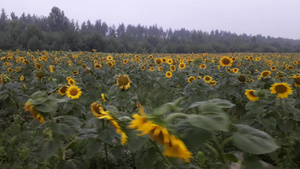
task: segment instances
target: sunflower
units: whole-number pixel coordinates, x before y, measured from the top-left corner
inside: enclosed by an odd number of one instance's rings
[[[123,62],[125,64],[129,63],[128,62],[128,59],[124,59]]]
[[[171,71],[167,71],[166,73],[166,77],[171,78],[172,76],[172,72]]]
[[[264,71],[261,73],[261,77],[267,77],[271,75],[271,71]]]
[[[167,62],[169,64],[173,64],[173,59],[168,59]]]
[[[185,63],[180,63],[179,65],[179,69],[185,69],[186,65]]]
[[[231,66],[233,62],[232,59],[226,56],[223,56],[220,61],[220,65],[223,67],[227,66]]]
[[[158,71],[162,71],[163,69],[163,67],[159,67],[158,70]]]
[[[203,76],[205,77],[203,78],[206,83],[208,83],[212,81],[212,77],[208,75],[205,75],[207,76]]]
[[[262,58],[259,57],[255,58],[255,61],[260,61],[261,59]]]
[[[200,67],[202,69],[206,69],[206,65],[205,64],[201,64]]]
[[[110,61],[106,63],[108,66],[112,68],[114,64],[112,64],[114,63]]]
[[[104,103],[106,103],[106,101],[105,96],[102,92],[101,97]]]
[[[238,68],[234,68],[231,70],[235,73],[238,73],[239,71],[239,69]]]
[[[20,81],[24,81],[24,76],[21,76],[20,79]]]
[[[186,162],[190,162],[190,158],[192,158],[192,154],[186,147],[184,143],[169,132],[168,129],[162,126],[158,125],[154,123],[149,119],[147,117],[145,113],[144,114],[144,110],[143,106],[141,106],[137,109],[139,110],[139,114],[135,114],[131,116],[135,119],[130,122],[129,128],[134,129],[135,127],[137,131],[141,131],[142,133],[138,135],[144,135],[149,134],[153,140],[157,141],[158,143],[163,145],[165,150],[164,151],[163,155],[166,156],[173,157],[186,160],[184,161]]]
[[[188,82],[191,83],[192,83],[193,80],[197,80],[196,79],[194,76],[190,76],[188,79]]]
[[[36,78],[38,79],[42,79],[45,75],[46,74],[42,71],[38,71],[37,73],[36,71]]]
[[[67,92],[68,87],[69,86],[66,85],[62,86],[59,90],[59,94],[63,96],[66,95],[66,90]]]
[[[74,85],[70,85],[72,86],[69,86],[66,92],[67,96],[71,98],[72,99],[78,99],[81,95],[82,93],[80,88],[77,87],[79,86]]]
[[[173,73],[174,72],[176,71],[176,66],[172,65],[171,64],[170,69]]]
[[[149,55],[149,58],[152,59],[153,59],[153,55]]]
[[[202,77],[201,76],[197,76],[198,79],[202,79]]]
[[[300,74],[298,75],[294,75],[293,77],[295,82],[294,85],[296,87],[300,87]]]
[[[245,83],[247,79],[246,76],[242,75],[241,74],[238,78],[238,82],[241,83]]]
[[[260,99],[253,93],[257,92],[254,90],[250,90],[246,89],[245,92],[245,94],[250,101],[256,101]]]
[[[217,83],[217,81],[213,80],[210,82],[209,81],[210,86],[215,86]]]
[[[241,66],[241,63],[239,62],[238,61],[237,66]]]
[[[15,71],[10,67],[6,69],[8,70],[7,71],[11,72],[11,73]]]
[[[154,67],[150,67],[149,69],[150,71],[154,71],[156,69]]]
[[[77,70],[73,70],[72,73],[74,75],[78,75],[79,72]]]
[[[91,109],[94,115],[95,116],[99,119],[107,119],[110,123],[115,129],[117,133],[121,135],[121,143],[122,145],[126,144],[127,140],[128,137],[127,137],[126,133],[122,130],[120,126],[114,117],[110,115],[109,111],[104,111],[103,107],[99,104],[95,102],[91,104]]]
[[[270,69],[272,70],[270,71],[275,71],[276,70],[276,66],[272,66]]]
[[[54,71],[54,69],[52,65],[50,65],[49,68],[51,73],[55,72]]]
[[[144,70],[147,68],[145,66],[141,66],[141,70],[145,71]]]
[[[289,86],[291,85],[284,82],[280,83],[276,83],[272,84],[270,88],[271,92],[271,94],[277,94],[277,97],[280,98],[287,98],[288,96],[288,95],[292,94],[292,90],[293,91],[291,87]]]
[[[22,72],[21,71],[22,68],[21,67],[17,67],[16,69],[16,73]]]
[[[41,70],[42,69],[42,65],[39,63],[35,63],[35,68]]]
[[[33,117],[35,119],[39,121],[39,123],[45,123],[44,116],[43,118],[42,114],[39,113],[30,102],[26,102],[25,106],[24,107],[25,111],[29,111],[30,113]]]
[[[130,86],[131,82],[132,83],[127,75],[119,75],[117,79],[116,77],[117,81],[117,85],[120,86],[120,89],[124,89],[127,90]]]
[[[163,62],[161,58],[155,58],[155,64],[157,65],[161,65]]]
[[[71,87],[71,85],[75,85],[75,80],[71,78],[68,80],[68,83]]]
[[[102,65],[100,64],[96,64],[95,63],[94,68],[101,69],[102,67]]]
[[[113,60],[113,57],[111,56],[107,56],[107,60]]]

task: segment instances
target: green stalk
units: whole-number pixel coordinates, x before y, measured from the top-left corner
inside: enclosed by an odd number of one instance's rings
[[[152,140],[150,140],[151,142],[159,153],[164,160],[170,168],[172,165],[168,159],[164,156],[160,149],[157,145],[157,143]]]
[[[223,151],[220,145],[217,141],[215,137],[212,139],[212,142],[214,146],[215,147],[218,154],[218,158],[220,159],[223,164],[225,164],[225,160],[223,156]]]
[[[226,144],[227,144],[234,139],[232,138],[234,137],[229,137],[225,139],[221,144],[221,150],[223,151]]]

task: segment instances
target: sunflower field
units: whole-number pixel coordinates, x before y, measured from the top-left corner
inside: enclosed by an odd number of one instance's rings
[[[104,53],[94,50],[90,52],[54,51],[17,51],[0,51],[0,169],[50,169],[54,168],[61,169],[104,169],[166,169],[177,168],[181,169],[214,168],[230,169],[241,168],[300,168],[300,53],[234,53],[212,54],[206,53],[172,54],[164,53],[142,54],[120,53]]]

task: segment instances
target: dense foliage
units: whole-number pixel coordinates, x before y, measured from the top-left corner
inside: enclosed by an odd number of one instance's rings
[[[84,22],[80,25],[76,22],[67,18],[62,10],[54,6],[47,17],[43,16],[39,17],[37,16],[23,13],[19,18],[12,12],[9,18],[3,8],[0,17],[0,49],[10,50],[8,49],[55,50],[74,50],[72,51],[86,50],[90,51],[94,49],[105,52],[112,52],[151,53],[159,52],[160,53],[180,53],[219,52],[300,52],[300,40],[293,40],[281,38],[266,37],[261,35],[248,35],[244,34],[240,35],[226,31],[222,31],[216,30],[209,33],[198,30],[185,30],[187,29],[174,30],[170,29],[164,30],[156,25],[150,26],[136,25],[138,26],[121,24],[117,26],[108,26],[105,21],[97,20],[94,24],[89,21]]]
[[[143,54],[89,52],[53,51],[0,51],[0,168],[29,169],[39,168],[43,169],[88,168],[108,169],[115,168],[134,169],[213,168],[299,168],[300,149],[300,71],[300,53],[284,54],[259,53],[197,54],[180,54],[157,53],[149,55]]]

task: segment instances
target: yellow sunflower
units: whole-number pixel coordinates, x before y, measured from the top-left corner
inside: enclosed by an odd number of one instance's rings
[[[171,78],[172,76],[172,72],[171,71],[167,71],[166,73],[166,77]]]
[[[258,98],[254,93],[257,91],[253,90],[250,90],[246,89],[245,92],[245,94],[250,101],[255,101],[259,100],[259,96]]]
[[[276,70],[276,66],[272,66],[270,69],[272,70],[270,71],[275,71]]]
[[[182,62],[182,63],[179,64],[179,69],[185,69],[186,65],[186,64]]]
[[[24,76],[21,76],[20,79],[20,81],[24,81]]]
[[[202,69],[206,69],[206,65],[205,64],[201,64],[200,67]]]
[[[70,85],[72,86],[69,86],[66,92],[67,96],[71,98],[72,99],[78,99],[81,95],[82,94],[81,90],[78,86],[74,85]]]
[[[68,83],[71,87],[71,85],[75,85],[75,80],[71,78],[68,80]]]
[[[188,79],[188,82],[191,83],[192,83],[193,80],[197,80],[196,79],[194,76],[190,76]]]
[[[117,81],[117,85],[120,86],[120,89],[125,89],[126,91],[129,87],[130,89],[130,84],[132,83],[127,75],[119,75],[117,79],[116,77]]]
[[[69,86],[66,85],[62,86],[59,90],[59,94],[63,96],[66,95],[66,94],[68,87]]]
[[[50,65],[49,68],[51,73],[55,72],[54,71],[54,69],[52,65]]]
[[[141,70],[145,71],[144,70],[147,68],[145,66],[141,66]]]
[[[73,70],[72,73],[74,75],[78,75],[79,72],[77,70]]]
[[[210,86],[215,86],[217,83],[217,81],[213,80],[210,82],[209,81]]]
[[[91,109],[94,115],[95,116],[99,119],[107,119],[110,123],[115,129],[117,133],[121,135],[121,143],[122,145],[126,144],[128,138],[126,134],[121,128],[117,121],[114,117],[110,115],[109,111],[104,111],[103,107],[99,104],[95,102],[91,104]]]
[[[270,88],[271,92],[271,94],[277,94],[277,97],[280,98],[287,98],[289,94],[290,95],[291,95],[293,90],[292,89],[290,86],[291,85],[284,82],[281,83],[276,83],[272,84]]]
[[[155,64],[157,65],[161,65],[163,62],[161,58],[155,58]]]
[[[106,63],[108,66],[112,68],[114,64],[114,63],[110,61]]]
[[[104,103],[106,103],[106,101],[105,96],[102,92],[101,97]]]
[[[226,56],[223,56],[220,61],[220,65],[223,67],[227,66],[231,66],[233,62],[232,59]]]
[[[298,75],[294,75],[293,77],[295,82],[294,85],[296,87],[300,87],[300,74]]]
[[[190,162],[190,158],[192,158],[192,154],[181,140],[177,138],[168,131],[168,129],[162,126],[158,125],[154,123],[149,119],[147,117],[145,113],[144,114],[144,110],[143,106],[141,106],[137,109],[139,110],[139,114],[135,114],[131,116],[135,119],[130,122],[129,128],[134,129],[135,127],[137,131],[141,131],[142,133],[138,135],[144,135],[149,134],[153,140],[157,141],[158,143],[163,145],[165,149],[163,155],[166,156],[173,157],[186,160],[184,161],[186,162]]]
[[[208,83],[212,81],[212,77],[208,75],[205,75],[207,76],[203,76],[205,77],[203,78],[206,83]]]
[[[41,70],[42,69],[42,65],[39,63],[35,63],[35,68]]]
[[[45,75],[46,74],[42,71],[37,71],[36,74],[36,78],[38,79],[42,79]]]
[[[238,82],[241,83],[245,83],[247,79],[246,76],[242,75],[241,74],[238,78]]]
[[[267,77],[271,75],[271,71],[264,71],[261,73],[261,77]]]
[[[39,121],[39,123],[45,123],[44,116],[43,118],[42,114],[39,113],[30,102],[26,102],[25,106],[24,107],[25,111],[29,111],[30,113],[33,117],[35,119]]]
[[[170,69],[173,73],[174,72],[176,71],[176,66],[172,65],[171,64]]]
[[[163,67],[159,67],[158,70],[158,71],[162,71],[163,69]]]

